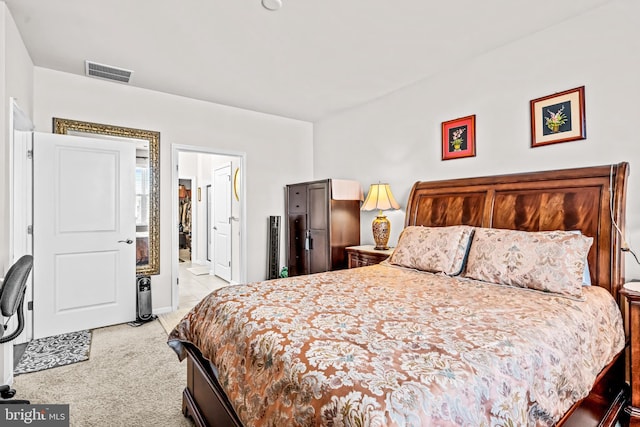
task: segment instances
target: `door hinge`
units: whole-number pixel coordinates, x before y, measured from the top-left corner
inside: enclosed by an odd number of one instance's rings
[[[229,260],[228,265],[230,267],[231,267],[231,263]]]
[[[27,234],[32,235],[33,233],[33,227],[32,225],[28,225],[27,228]]]
[[[27,158],[29,159],[33,159],[33,150],[27,150]]]
[[[33,301],[29,301],[27,304],[27,310],[32,311],[33,309]]]
[[[176,279],[176,284],[179,285],[179,278]]]

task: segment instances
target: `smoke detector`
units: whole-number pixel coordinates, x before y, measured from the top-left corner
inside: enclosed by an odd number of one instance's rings
[[[123,83],[129,83],[132,75],[133,71],[115,67],[86,60],[85,63],[85,73],[87,76],[100,78]]]

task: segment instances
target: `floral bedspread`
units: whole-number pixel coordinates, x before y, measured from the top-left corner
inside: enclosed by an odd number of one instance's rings
[[[624,347],[624,335],[620,310],[606,290],[595,286],[584,288],[585,302],[535,291],[402,269],[387,265],[374,266],[221,288],[202,300],[171,333],[168,341],[182,359],[181,342],[192,342],[218,370],[219,381],[245,426],[552,426],[573,403],[587,395],[598,373]]]

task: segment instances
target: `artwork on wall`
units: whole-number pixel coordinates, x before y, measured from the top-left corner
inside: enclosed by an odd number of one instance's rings
[[[233,190],[234,196],[237,201],[240,201],[240,169],[241,168],[237,167],[234,173],[233,184]]]
[[[576,88],[536,99],[530,101],[531,127],[532,147],[570,141],[586,139],[584,86]]]
[[[442,123],[442,160],[447,160],[451,159],[475,156],[475,115],[468,116],[448,121]]]

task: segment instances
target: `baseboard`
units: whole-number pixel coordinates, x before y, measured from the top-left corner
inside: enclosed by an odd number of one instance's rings
[[[5,378],[2,382],[3,385],[9,385],[9,386],[13,385],[13,383],[14,377],[12,371],[9,376]]]
[[[0,345],[0,350],[2,353],[0,359],[0,377],[2,381],[0,384],[4,384],[9,385],[13,384],[13,343],[4,343]]]

